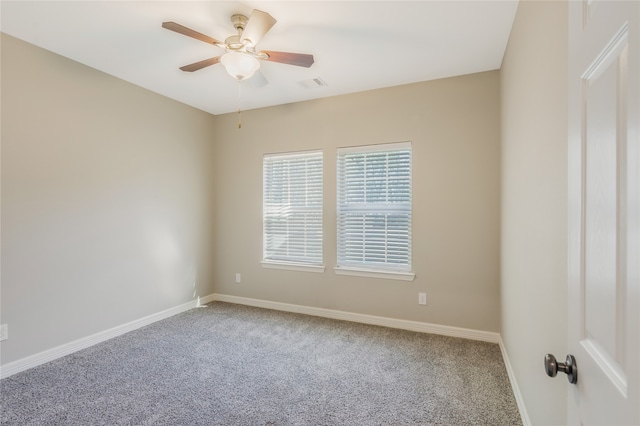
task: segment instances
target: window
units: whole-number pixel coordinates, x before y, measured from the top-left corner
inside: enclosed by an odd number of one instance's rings
[[[344,148],[338,149],[337,170],[337,263],[336,272],[370,276],[378,276],[401,279],[411,280],[415,277],[411,270],[411,225],[412,221],[411,160],[411,142]]]
[[[263,161],[263,267],[282,267],[293,269],[324,271],[322,264],[322,248],[323,156],[321,151],[265,155]]]

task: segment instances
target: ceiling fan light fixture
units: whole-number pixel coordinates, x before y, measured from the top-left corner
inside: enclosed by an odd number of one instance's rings
[[[228,73],[234,78],[240,81],[250,78],[260,67],[259,61],[254,56],[239,52],[228,52],[220,58],[220,61],[223,65]]]

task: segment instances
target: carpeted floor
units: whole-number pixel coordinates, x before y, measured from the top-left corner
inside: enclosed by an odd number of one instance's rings
[[[0,381],[1,411],[0,423],[5,425],[435,425],[517,425],[521,422],[498,345],[487,343],[400,330],[216,302],[202,308],[197,308]]]

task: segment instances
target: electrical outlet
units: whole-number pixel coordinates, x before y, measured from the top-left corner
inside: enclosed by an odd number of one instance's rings
[[[236,283],[240,283],[241,281],[241,275],[240,273],[236,273],[235,277],[235,281]]]
[[[0,326],[0,341],[4,341],[4,340],[8,339],[8,324],[4,324]]]
[[[417,302],[421,305],[426,305],[427,303],[427,298],[426,293],[419,293],[419,302]]]

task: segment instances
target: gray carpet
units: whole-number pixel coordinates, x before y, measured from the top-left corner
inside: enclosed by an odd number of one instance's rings
[[[8,425],[436,425],[516,425],[521,423],[498,345],[487,343],[400,330],[216,302],[206,307],[191,310],[0,381],[1,423]]]

